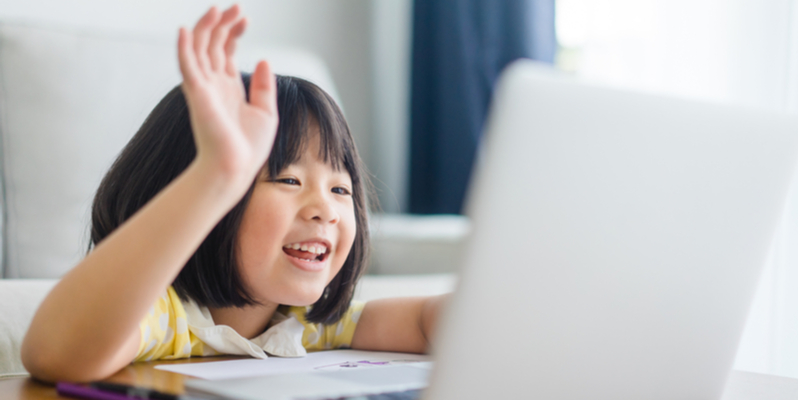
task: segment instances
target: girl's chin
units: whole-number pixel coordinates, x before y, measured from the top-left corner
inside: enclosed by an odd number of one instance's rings
[[[313,260],[307,260],[296,257],[286,254],[283,255],[289,260],[290,264],[299,269],[303,271],[310,272],[321,272],[325,270],[330,260],[327,258],[321,261]]]
[[[280,299],[276,299],[275,303],[291,306],[309,306],[314,304],[321,298],[324,291],[324,287],[317,287],[317,285],[312,285],[315,287],[294,287],[291,293],[284,292],[285,295]]]

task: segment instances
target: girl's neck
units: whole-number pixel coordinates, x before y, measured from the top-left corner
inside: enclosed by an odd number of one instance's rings
[[[208,308],[215,325],[226,325],[232,328],[244,338],[251,339],[259,335],[265,331],[274,313],[278,309],[278,304],[267,304],[263,305],[247,306],[240,308],[236,307],[216,308]]]

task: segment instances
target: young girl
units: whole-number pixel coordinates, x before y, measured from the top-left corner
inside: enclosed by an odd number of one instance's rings
[[[93,251],[60,281],[39,307],[21,347],[23,363],[33,376],[44,381],[90,381],[107,377],[132,361],[220,354],[240,354],[263,358],[269,355],[297,357],[308,351],[344,347],[372,350],[426,352],[442,299],[438,297],[379,300],[363,304],[351,302],[355,285],[365,268],[369,240],[365,191],[367,181],[346,122],[335,102],[317,86],[300,79],[274,76],[265,60],[259,63],[251,77],[242,77],[233,62],[235,43],[247,24],[236,5],[221,13],[212,7],[199,21],[192,32],[180,29],[178,51],[183,83],[160,102],[108,172],[96,194],[92,217]]]

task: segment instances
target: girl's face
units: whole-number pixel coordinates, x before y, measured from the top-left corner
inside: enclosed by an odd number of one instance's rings
[[[354,242],[356,231],[352,181],[346,169],[338,171],[319,159],[319,127],[310,123],[310,141],[302,157],[279,173],[273,182],[265,172],[260,176],[245,211],[238,235],[240,272],[249,291],[259,302],[297,306],[311,305],[319,299],[327,285],[341,269]]]

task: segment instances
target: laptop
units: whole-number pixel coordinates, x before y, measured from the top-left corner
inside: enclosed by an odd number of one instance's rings
[[[402,390],[393,397],[451,400],[499,398],[590,399],[719,399],[731,369],[753,295],[793,179],[797,179],[797,118],[793,116],[612,89],[545,72],[532,61],[518,61],[504,71],[493,99],[479,161],[469,193],[467,210],[473,227],[461,261],[457,288],[443,317],[433,350],[434,365],[422,368],[405,365],[359,371],[275,376],[226,381],[187,381],[187,389],[242,399],[283,399],[340,397],[348,392],[327,387],[355,383],[351,396]]]

